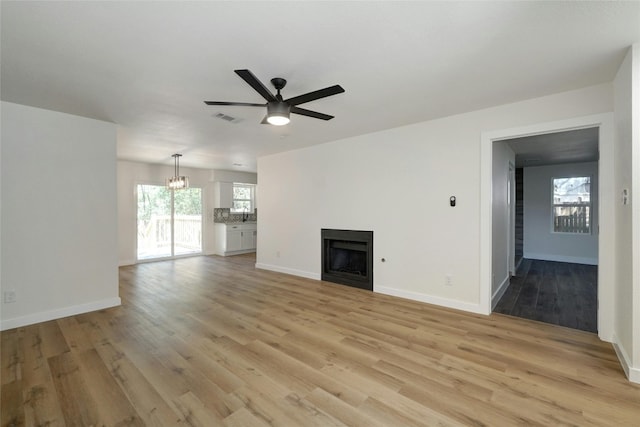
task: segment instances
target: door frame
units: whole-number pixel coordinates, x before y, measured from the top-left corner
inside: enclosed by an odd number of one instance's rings
[[[599,213],[598,260],[598,329],[599,338],[610,343],[613,339],[613,317],[614,312],[615,254],[614,236],[615,224],[614,205],[615,201],[614,180],[614,120],[613,113],[600,114],[513,128],[490,131],[481,133],[480,222],[480,308],[483,313],[490,314],[492,310],[492,252],[493,248],[492,235],[492,148],[494,142],[509,139],[555,132],[597,127],[599,131],[599,148],[600,156],[598,164],[599,176],[599,200],[597,208]]]
[[[508,177],[508,201],[507,205],[508,211],[508,222],[507,263],[510,277],[515,275],[515,208],[516,204],[515,195],[515,165],[510,160],[509,164]]]

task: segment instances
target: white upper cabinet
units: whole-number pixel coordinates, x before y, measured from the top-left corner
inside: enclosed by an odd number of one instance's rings
[[[233,201],[233,183],[229,182],[214,182],[214,208],[231,208]]]

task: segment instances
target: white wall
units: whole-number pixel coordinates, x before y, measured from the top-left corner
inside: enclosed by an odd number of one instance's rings
[[[213,181],[253,184],[257,184],[257,174],[248,172],[235,171],[221,170],[213,170]]]
[[[612,86],[607,84],[383,131],[280,154],[263,157],[258,160],[261,200],[258,228],[260,239],[257,255],[257,267],[320,278],[320,228],[374,230],[374,287],[377,291],[472,311],[487,312],[488,303],[480,302],[480,171],[481,167],[480,146],[482,132],[612,111]],[[457,208],[448,207],[451,194],[458,198]],[[445,286],[445,275],[452,275],[454,286]],[[387,263],[379,262],[383,256]]]
[[[599,223],[598,212],[598,190],[599,186],[597,162],[578,163],[524,168],[523,198],[524,202],[524,258],[598,265],[598,227]],[[573,176],[588,176],[592,177],[591,186],[591,209],[592,233],[586,234],[552,233],[551,205],[552,201],[552,179]]]
[[[632,89],[631,112],[631,138],[632,152],[632,185],[630,202],[632,207],[633,229],[633,271],[632,275],[633,291],[632,323],[633,327],[633,364],[631,377],[633,381],[640,383],[640,43],[635,43],[629,51],[632,56],[631,71]]]
[[[615,173],[615,217],[617,242],[616,249],[616,287],[614,333],[614,344],[630,379],[640,383],[640,202],[640,160],[640,45],[636,44],[629,51],[614,80],[616,134],[615,155],[616,168]],[[621,193],[624,188],[629,189],[631,197],[628,204],[622,204]]]
[[[121,304],[118,295],[116,197],[116,126],[113,124],[2,101],[1,120],[2,155],[1,162],[2,201],[1,279],[2,291],[14,290],[18,299],[15,303],[3,304],[1,330]]]
[[[495,306],[508,287],[510,278],[510,259],[514,249],[509,244],[509,239],[513,239],[513,224],[509,222],[514,205],[509,206],[509,172],[510,164],[515,166],[515,154],[505,141],[493,142],[492,183],[492,256],[492,308]],[[510,234],[510,225],[512,229]]]
[[[2,141],[3,139],[1,134],[0,136],[0,242],[2,242],[2,194],[2,175],[1,171],[2,159]],[[2,283],[2,246],[0,243],[0,324],[3,318],[2,316],[3,310],[2,311],[3,301],[3,293],[1,292],[3,288]],[[2,116],[3,103],[0,102],[0,120]],[[3,126],[0,122],[0,130]],[[2,330],[1,324],[0,326],[0,330]]]
[[[136,188],[138,184],[165,185],[165,179],[174,173],[174,165],[162,165],[123,161],[117,161],[118,222],[118,253],[119,265],[129,265],[137,263],[137,238],[137,199]],[[215,228],[213,223],[214,187],[213,181],[219,181],[256,183],[256,173],[188,168],[180,166],[180,173],[189,177],[190,186],[202,188],[203,199],[203,253],[207,255],[213,254],[215,250],[214,239]]]

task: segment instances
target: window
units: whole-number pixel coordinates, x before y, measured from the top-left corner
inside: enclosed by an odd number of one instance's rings
[[[570,233],[589,234],[591,231],[591,181],[591,177],[571,177],[567,178],[553,178],[553,206],[552,210],[553,226],[553,232],[564,233]]]
[[[232,203],[231,212],[239,213],[246,212],[254,212],[255,185],[250,184],[238,183],[234,183],[232,197],[233,195]]]

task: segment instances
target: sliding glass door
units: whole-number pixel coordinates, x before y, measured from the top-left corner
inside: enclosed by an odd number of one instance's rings
[[[200,188],[192,188],[170,191],[163,186],[155,185],[137,185],[137,192],[137,256],[138,260],[170,257],[179,255],[202,253],[202,193]]]
[[[187,188],[189,189],[174,190],[174,219],[173,223],[174,237],[174,255],[182,255],[202,252],[202,196],[200,188]]]

